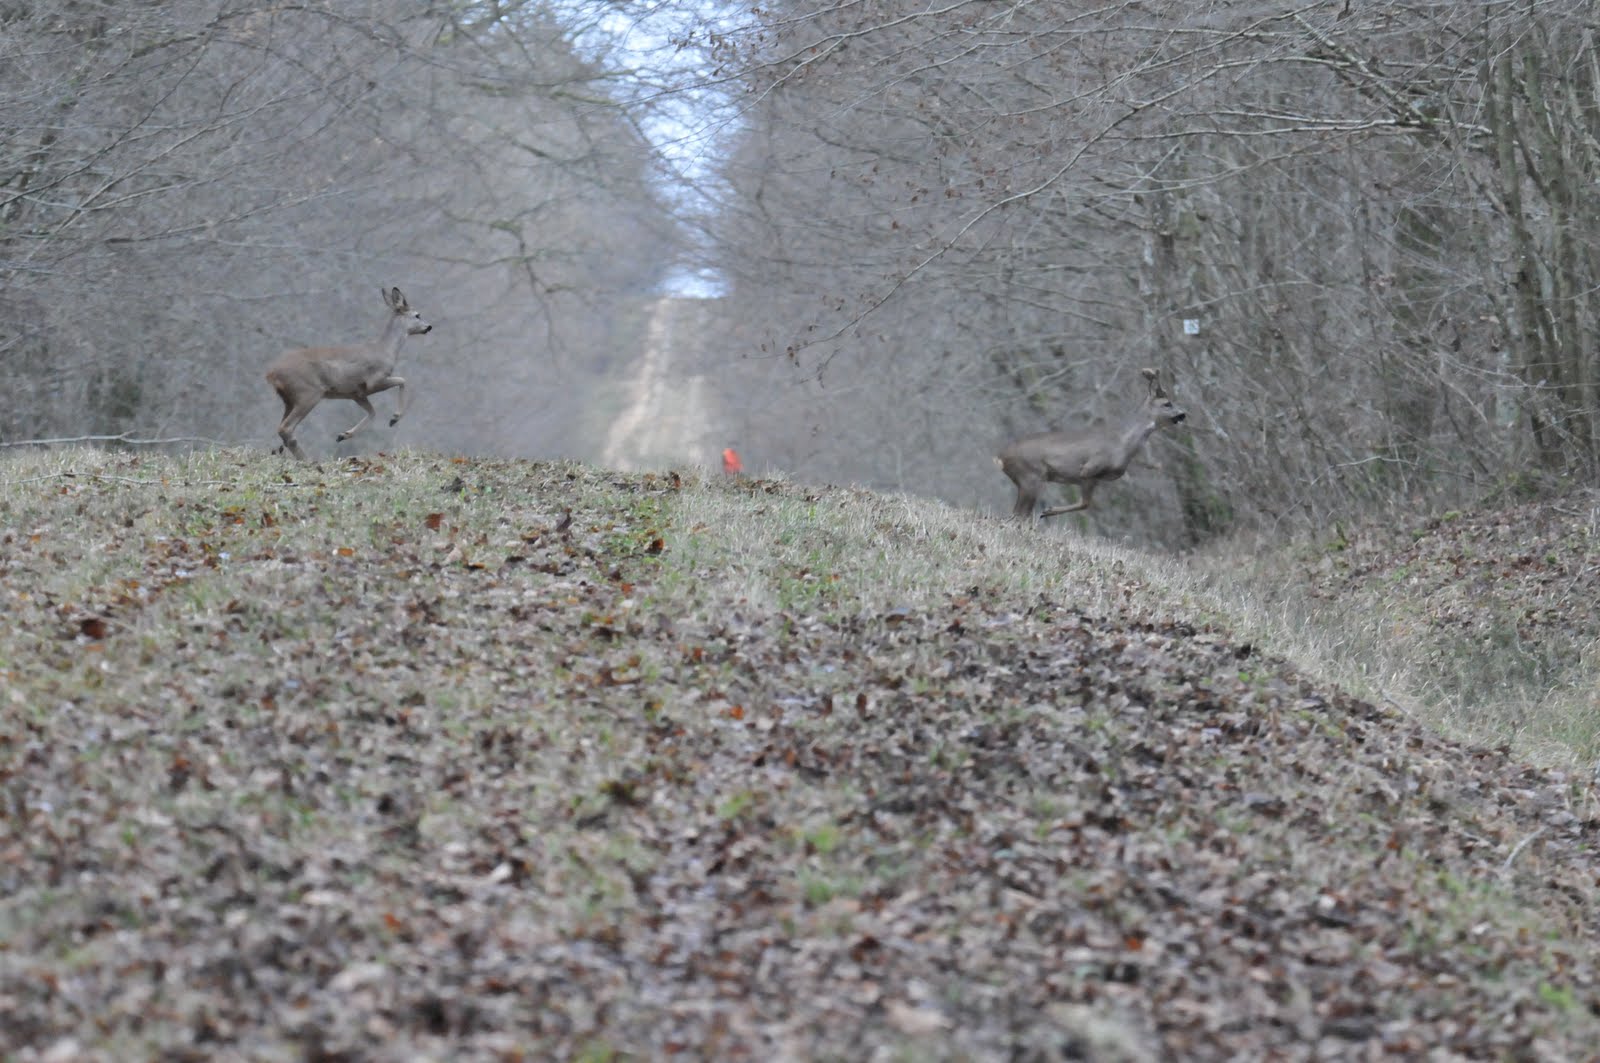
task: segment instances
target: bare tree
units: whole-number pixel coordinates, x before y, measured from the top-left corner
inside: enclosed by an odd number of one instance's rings
[[[674,235],[659,198],[652,150],[606,88],[613,71],[576,54],[568,30],[539,3],[257,5],[228,0],[178,0],[162,5],[12,4],[1,13],[0,58],[8,70],[0,114],[0,349],[12,386],[0,400],[0,438],[138,429],[238,438],[237,424],[261,424],[264,443],[273,419],[259,376],[277,350],[343,331],[362,314],[356,293],[395,278],[423,302],[452,308],[438,360],[420,358],[414,374],[440,401],[413,419],[411,441],[471,450],[534,453],[568,449],[602,360],[635,340],[655,288],[671,264]],[[283,305],[301,309],[284,335]]]
[[[1243,523],[1324,516],[1396,498],[1473,496],[1535,472],[1592,475],[1595,470],[1597,226],[1586,192],[1596,177],[1595,39],[1587,6],[1571,0],[1473,6],[1153,2],[1137,5],[825,3],[783,0],[686,36],[741,92],[712,216],[733,391],[748,409],[746,450],[805,472],[936,493],[958,501],[997,501],[1007,485],[982,478],[989,444],[1041,419],[1099,412],[1118,368],[1132,357],[1178,368],[1200,414],[1156,448],[1154,475],[1112,499],[1150,514],[1140,525],[1165,542],[1195,542]]]

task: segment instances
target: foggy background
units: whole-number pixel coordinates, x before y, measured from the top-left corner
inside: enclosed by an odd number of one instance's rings
[[[470,455],[563,456],[625,467],[713,462],[734,445],[750,470],[906,491],[1005,512],[1013,491],[990,457],[1012,435],[1115,420],[1143,397],[1139,366],[1161,367],[1190,420],[1153,442],[1085,519],[1092,530],[1178,548],[1240,530],[1324,523],[1392,505],[1444,504],[1593,480],[1600,463],[1600,217],[1600,56],[1591,4],[1578,0],[1388,5],[1148,2],[695,3],[112,2],[0,2],[0,442],[112,434],[275,446],[280,404],[261,374],[284,348],[376,339],[385,315],[379,287],[398,284],[435,330],[406,344],[399,369],[414,390],[405,421],[333,444],[358,413],[348,402],[324,402],[299,431],[313,457],[408,445]]]

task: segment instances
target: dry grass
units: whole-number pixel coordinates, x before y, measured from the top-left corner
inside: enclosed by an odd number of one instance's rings
[[[1232,542],[1213,550],[1195,564],[1200,591],[1227,605],[1236,627],[1252,629],[1296,662],[1372,699],[1388,700],[1449,734],[1486,745],[1506,745],[1537,761],[1586,774],[1600,759],[1600,575],[1591,558],[1600,542],[1600,493],[1578,490],[1565,497],[1490,507],[1478,512],[1373,520],[1291,543]]]
[[[1460,746],[1274,656],[1308,635],[1240,590],[1175,562],[868,492],[676,473],[624,476],[578,466],[395,455],[303,466],[235,450],[173,458],[70,451],[10,456],[0,467],[0,780],[0,1053],[12,1058],[618,1058],[627,1056],[1187,1059],[1412,1054],[1563,1057],[1596,1037],[1594,811],[1587,786],[1498,753]]]

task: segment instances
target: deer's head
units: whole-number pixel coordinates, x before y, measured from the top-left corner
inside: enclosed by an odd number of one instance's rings
[[[1148,382],[1149,392],[1145,407],[1159,427],[1167,427],[1182,422],[1186,417],[1186,412],[1175,404],[1162,387],[1158,370],[1154,368],[1145,368],[1140,371]]]
[[[393,287],[382,294],[385,301],[394,314],[405,319],[406,335],[427,334],[433,327],[421,318],[419,313],[411,309],[405,297],[398,287]]]

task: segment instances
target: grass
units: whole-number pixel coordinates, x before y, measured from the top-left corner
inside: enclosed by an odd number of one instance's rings
[[[1388,702],[1456,737],[1488,745],[1507,745],[1532,760],[1587,774],[1600,757],[1600,577],[1589,562],[1600,532],[1600,498],[1582,490],[1564,498],[1464,514],[1372,520],[1332,539],[1312,537],[1285,544],[1229,542],[1196,563],[1198,592],[1224,601],[1234,630],[1254,632],[1297,662],[1366,697]]]
[[[1346,694],[1418,688],[1341,624],[1205,566],[977,517],[936,503],[770,481],[728,481],[691,470],[627,476],[572,464],[455,460],[409,453],[300,465],[232,449],[173,457],[74,450],[8,455],[0,471],[0,765],[1,1055],[71,1058],[580,1058],[794,1056],[1217,1058],[1349,1051],[1551,1057],[1586,1050],[1597,1031],[1591,794],[1573,778],[1500,751],[1455,743],[1389,705]],[[1437,571],[1430,553],[1404,561],[1415,574]]]

